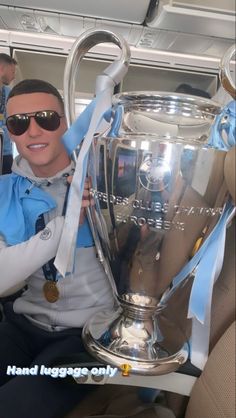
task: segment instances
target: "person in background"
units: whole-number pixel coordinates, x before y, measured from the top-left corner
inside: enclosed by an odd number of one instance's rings
[[[0,127],[3,131],[3,159],[2,174],[6,174],[11,172],[11,168],[13,160],[12,144],[10,140],[8,132],[5,125],[5,110],[7,98],[10,91],[9,84],[14,80],[15,76],[15,70],[17,63],[15,59],[4,53],[0,53]]]
[[[113,294],[103,269],[96,255],[96,251],[84,209],[90,204],[88,186],[84,190],[77,243],[74,262],[74,269],[63,277],[57,272],[53,263],[58,247],[64,223],[65,206],[69,183],[73,175],[74,165],[63,144],[61,138],[67,129],[62,98],[56,88],[45,81],[32,79],[22,81],[14,86],[8,97],[6,125],[19,153],[14,160],[11,174],[0,176],[0,296],[6,296],[27,284],[27,288],[14,301],[5,303],[5,318],[0,324],[0,417],[15,418],[63,418],[88,392],[88,385],[69,385],[64,377],[53,378],[49,372],[40,374],[41,366],[48,368],[56,366],[56,358],[73,355],[86,355],[81,336],[83,326],[91,316],[104,309],[113,307],[114,301]],[[14,372],[14,367],[30,369],[36,367],[36,374],[20,375]]]
[[[211,98],[210,94],[206,91],[198,88],[192,87],[191,85],[183,83],[178,86],[175,91],[178,93],[182,93],[197,96],[207,98]]]

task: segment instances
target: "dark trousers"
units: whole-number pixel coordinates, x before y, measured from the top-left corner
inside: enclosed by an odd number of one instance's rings
[[[2,174],[7,174],[11,173],[12,169],[11,171],[13,160],[13,156],[11,155],[5,155],[3,156],[2,169]]]
[[[61,357],[70,356],[74,353],[77,355],[84,352],[81,336],[81,329],[69,329],[65,331],[55,332],[45,331],[31,324],[24,316],[20,315],[14,314],[12,310],[12,304],[7,304],[7,308],[5,313],[6,317],[4,321],[0,323],[0,418],[62,418],[91,390],[91,386],[74,384],[72,380],[68,381],[64,378],[56,378],[39,374],[35,375],[18,376],[6,375],[7,367],[15,365],[20,368],[27,367],[32,367],[36,365],[56,366],[55,359]]]

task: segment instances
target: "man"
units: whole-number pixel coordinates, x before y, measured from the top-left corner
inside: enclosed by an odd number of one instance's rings
[[[64,222],[65,200],[68,189],[68,180],[73,173],[73,165],[60,139],[66,130],[62,99],[57,90],[49,83],[39,80],[25,80],[14,86],[9,95],[7,105],[7,127],[19,153],[18,157],[14,160],[11,174],[0,177],[0,295],[6,295],[19,288],[26,282],[28,288],[14,302],[5,304],[5,321],[0,324],[0,416],[10,418],[61,418],[77,403],[87,389],[86,386],[69,385],[61,378],[55,379],[41,374],[20,376],[7,366],[22,368],[54,364],[55,358],[83,351],[81,329],[88,318],[103,308],[113,306],[112,292],[96,255],[95,249],[88,225],[83,213],[81,213],[77,247],[75,257],[74,272],[63,278],[56,272],[53,264]],[[88,193],[85,189],[82,212],[88,204]]]
[[[16,60],[8,55],[4,53],[0,53],[0,126],[3,130],[3,161],[2,172],[3,174],[10,173],[13,160],[12,145],[7,131],[5,125],[5,108],[6,102],[10,89],[8,86],[14,79],[15,75],[15,68],[17,64]]]

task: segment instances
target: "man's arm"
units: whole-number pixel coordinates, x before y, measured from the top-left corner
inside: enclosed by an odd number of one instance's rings
[[[7,246],[3,239],[0,240],[0,269],[1,273],[0,278],[0,296],[4,296],[11,291],[12,288],[20,288],[24,283],[27,278],[41,267],[48,261],[56,255],[56,253],[64,222],[64,217],[58,216],[52,220],[46,225],[45,229],[41,231],[27,241],[13,246]]]

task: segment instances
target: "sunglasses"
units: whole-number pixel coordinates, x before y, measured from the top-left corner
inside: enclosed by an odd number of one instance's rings
[[[10,133],[17,136],[21,135],[26,132],[29,127],[30,123],[30,119],[33,118],[40,127],[48,131],[54,131],[58,129],[60,125],[60,119],[65,115],[59,115],[56,111],[48,110],[43,110],[45,111],[40,111],[33,113],[16,114],[8,117],[6,120],[6,125]]]

